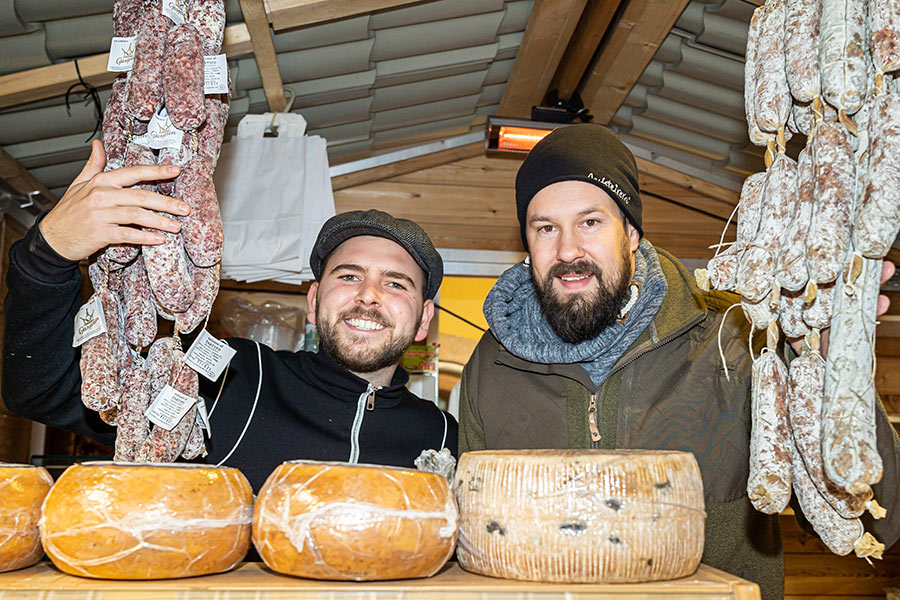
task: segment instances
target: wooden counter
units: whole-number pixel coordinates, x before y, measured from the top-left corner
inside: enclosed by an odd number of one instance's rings
[[[625,598],[630,599],[700,600],[713,599],[759,600],[760,593],[757,585],[704,565],[693,576],[672,581],[637,584],[546,584],[491,578],[464,572],[454,561],[433,578],[380,582],[333,582],[301,579],[276,574],[258,563],[245,563],[229,573],[192,578],[148,581],[114,581],[82,578],[63,574],[47,562],[30,568],[0,574],[0,600],[71,600],[88,598],[95,600],[193,600],[205,599],[226,600],[283,600],[292,599],[377,600],[389,598],[424,599],[500,598],[504,600],[565,598],[569,600]]]

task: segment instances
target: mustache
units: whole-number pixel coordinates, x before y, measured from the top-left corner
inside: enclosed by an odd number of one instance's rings
[[[394,326],[393,322],[384,315],[375,309],[366,309],[362,307],[357,307],[345,312],[341,316],[341,320],[357,317],[364,318],[378,322],[378,323],[387,327],[392,327]]]
[[[573,274],[578,275],[594,275],[600,281],[602,281],[602,272],[596,264],[586,259],[582,259],[572,263],[557,262],[549,269],[547,277],[550,278]]]

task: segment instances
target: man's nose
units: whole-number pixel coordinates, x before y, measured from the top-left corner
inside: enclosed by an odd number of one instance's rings
[[[380,289],[372,282],[364,281],[357,293],[356,300],[359,303],[366,305],[376,305],[380,306],[382,303],[382,297]]]
[[[583,258],[584,252],[580,237],[576,232],[570,231],[561,231],[557,251],[557,259],[561,262],[570,263]]]

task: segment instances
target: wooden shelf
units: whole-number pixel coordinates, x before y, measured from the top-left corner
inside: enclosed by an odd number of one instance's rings
[[[385,598],[422,599],[502,598],[506,600],[564,598],[569,599],[654,598],[678,600],[711,598],[745,600],[760,599],[758,585],[704,565],[692,576],[672,581],[635,584],[557,584],[526,582],[485,577],[463,571],[456,563],[449,563],[438,575],[426,579],[374,582],[337,582],[300,579],[273,573],[259,563],[245,563],[229,573],[184,579],[148,581],[111,581],[82,578],[63,574],[47,562],[31,568],[0,574],[0,595],[5,600],[41,597],[62,600],[91,597],[107,600],[147,600],[204,599],[231,600],[240,598],[271,599],[314,599],[337,598],[343,595],[373,600]]]

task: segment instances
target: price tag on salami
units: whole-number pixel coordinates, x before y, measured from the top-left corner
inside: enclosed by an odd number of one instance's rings
[[[179,391],[167,384],[152,402],[144,414],[151,422],[165,429],[171,431],[198,400]]]
[[[153,115],[149,123],[146,135],[132,137],[132,141],[158,150],[164,148],[180,148],[184,132],[173,125],[169,117],[167,110],[164,108]]]
[[[166,16],[170,19],[177,25],[183,25],[187,20],[188,4],[187,0],[163,0],[162,7],[162,14]]]
[[[111,42],[107,70],[113,72],[126,72],[132,70],[135,57],[135,36],[129,37],[112,37]]]
[[[198,409],[196,415],[196,424],[207,431],[207,438],[211,438],[211,427],[205,401],[202,397],[200,399],[197,406]]]
[[[185,363],[200,374],[212,381],[216,381],[236,353],[226,342],[217,339],[204,329],[198,335],[185,355]]]
[[[77,347],[83,344],[90,339],[106,332],[107,330],[103,308],[99,296],[95,295],[80,308],[75,318],[74,328],[73,347]]]
[[[204,56],[204,94],[224,94],[228,93],[228,68],[227,59],[225,53],[213,56]]]

